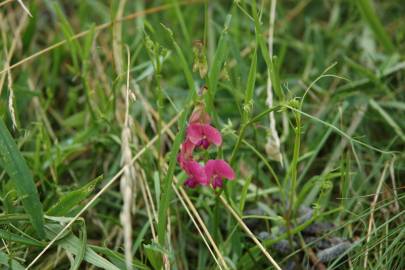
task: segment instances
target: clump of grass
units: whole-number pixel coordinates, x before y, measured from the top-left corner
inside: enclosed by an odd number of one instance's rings
[[[364,269],[404,269],[404,170],[405,124],[402,116],[405,109],[404,68],[404,7],[396,2],[359,1],[355,3],[295,1],[237,1],[228,3],[209,1],[124,1],[99,1],[41,2],[3,1],[0,5],[0,202],[0,265],[6,269],[196,269]],[[187,177],[178,165],[177,158],[192,109],[201,91],[206,91],[204,102],[214,125],[223,133],[223,142],[215,154],[210,148],[204,155],[228,160],[236,172],[236,179],[225,183],[221,191],[200,187],[191,190],[183,185]]]

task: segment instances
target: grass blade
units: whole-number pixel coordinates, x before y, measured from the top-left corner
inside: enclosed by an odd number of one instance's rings
[[[371,0],[357,0],[359,1],[355,1],[360,12],[362,16],[369,26],[377,38],[381,43],[384,47],[386,51],[390,53],[394,53],[395,52],[395,48],[384,28],[382,24],[374,10],[372,6]]]
[[[267,47],[265,38],[262,31],[260,19],[257,12],[256,5],[256,1],[253,1],[252,8],[252,12],[254,20],[255,26],[256,42],[260,47],[262,55],[266,63],[267,67],[267,71],[272,83],[274,91],[278,99],[282,100],[284,97],[281,86],[280,79],[276,62],[274,61],[276,58],[272,58],[269,53]]]
[[[5,253],[1,251],[0,252],[0,265],[3,265],[7,267],[9,267],[5,269],[20,270],[24,270],[24,267],[19,263],[11,258]]]
[[[167,221],[167,210],[169,209],[170,199],[173,192],[171,186],[173,179],[174,171],[176,167],[177,163],[177,155],[186,129],[187,111],[183,111],[179,122],[180,128],[179,132],[176,136],[169,157],[169,167],[166,175],[163,181],[163,185],[162,189],[161,198],[159,203],[158,222],[158,238],[160,245],[164,246],[165,242],[166,229]],[[193,95],[191,93],[190,97]]]
[[[249,72],[247,84],[246,88],[245,101],[243,113],[243,118],[245,124],[247,122],[251,112],[252,112],[254,91],[256,78],[257,62],[257,52],[255,48],[253,55],[251,65]]]
[[[96,253],[93,249],[86,245],[84,260],[93,265],[103,269],[110,270],[118,270],[120,269],[107,260]],[[81,245],[80,241],[82,241],[71,233],[70,235],[58,241],[59,246],[77,256],[81,251]],[[60,225],[53,224],[51,225],[47,225],[46,227],[48,238],[53,239],[61,229]]]
[[[71,266],[70,270],[78,270],[85,256],[87,243],[87,231],[84,219],[83,221],[80,228],[80,245],[78,250],[78,254],[77,254],[73,263]]]
[[[96,252],[105,256],[113,263],[118,267],[121,269],[125,269],[126,265],[125,259],[123,255],[110,249],[103,247],[92,245],[87,245]],[[144,263],[137,259],[133,259],[133,266],[135,269],[146,270],[150,270],[150,268],[144,264]]]
[[[82,187],[78,189],[71,191],[63,196],[60,200],[47,211],[47,215],[54,216],[65,216],[76,206],[82,201],[86,199],[98,184],[102,178],[102,176],[98,177]]]
[[[222,66],[228,54],[229,49],[228,44],[229,42],[228,31],[231,21],[233,15],[229,14],[226,19],[224,28],[220,36],[217,49],[215,53],[213,62],[210,67],[208,75],[208,91],[210,100],[208,104],[208,109],[210,109],[210,106],[213,106],[213,102],[215,95],[220,74]]]
[[[180,47],[174,38],[173,31],[169,28],[163,24],[161,24],[161,25],[167,33],[175,49],[180,61],[181,66],[185,75],[188,86],[193,93],[195,93],[195,86],[192,73],[190,69],[185,56]]]
[[[12,233],[4,230],[0,229],[0,238],[6,240],[19,243],[26,245],[31,246],[43,247],[45,244],[32,238],[30,238]]]
[[[30,217],[30,219],[35,230],[40,238],[44,238],[45,234],[43,227],[44,225],[43,210],[33,178],[32,174],[9,132],[1,119],[0,121],[0,164],[7,173],[13,182],[18,194],[21,198],[25,211]]]
[[[179,123],[179,132],[176,136],[169,157],[169,167],[166,175],[163,181],[162,193],[161,198],[159,202],[158,223],[158,239],[160,244],[164,246],[165,239],[165,235],[167,220],[167,211],[172,193],[171,185],[172,183],[174,172],[177,162],[177,154],[179,150],[182,139],[186,128],[188,111],[186,110],[182,112]],[[188,83],[190,90],[188,97],[185,104],[187,105],[196,95],[196,93],[193,81],[192,74],[187,64],[186,59],[181,49],[178,45],[174,38],[171,30],[163,25],[162,25],[167,32],[176,50],[176,52],[180,58],[182,67]]]
[[[371,98],[369,102],[372,108],[374,108],[393,129],[398,136],[405,142],[405,135],[401,128],[392,118],[377,102],[372,99]]]

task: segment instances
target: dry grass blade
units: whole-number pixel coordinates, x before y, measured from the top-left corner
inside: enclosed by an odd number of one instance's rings
[[[340,143],[338,147],[336,147],[323,171],[323,175],[329,172],[333,167],[337,161],[341,156],[344,150],[347,146],[349,142],[346,138],[342,138]],[[361,123],[366,113],[367,109],[367,104],[365,104],[360,106],[357,112],[352,116],[352,120],[350,125],[346,132],[348,136],[352,136],[354,134]]]
[[[120,171],[116,173],[102,189],[82,208],[64,227],[44,248],[34,259],[27,267],[26,269],[31,268],[40,258],[55,242],[58,238],[66,232],[70,227],[89,207],[107,190],[117,181],[124,172],[127,166],[124,166]],[[158,134],[153,139],[148,142],[131,160],[131,164],[140,158],[145,152],[148,149],[158,140]],[[165,133],[178,119],[181,113],[181,112],[175,116],[161,131],[161,133]]]
[[[190,269],[245,270],[268,269],[365,269],[405,269],[404,243],[405,225],[403,211],[404,188],[402,183],[405,129],[401,121],[404,110],[405,62],[399,51],[405,40],[405,6],[389,1],[359,0],[348,9],[344,1],[282,1],[278,0],[224,1],[189,0],[149,1],[56,1],[0,0],[0,128],[3,139],[0,162],[0,246],[0,268],[26,269],[133,269],[186,270]],[[164,129],[176,114],[176,123]],[[212,188],[221,182],[225,186]]]
[[[31,17],[33,17],[30,11],[29,10],[22,1],[23,0],[17,0],[20,5],[27,14]]]
[[[14,94],[12,78],[10,70],[8,73],[8,87],[9,91],[8,106],[11,117],[12,123],[13,123],[13,127],[14,129],[17,128],[17,122],[15,114],[14,105]]]
[[[15,31],[14,36],[15,36],[10,47],[10,50],[7,49],[7,34],[5,28],[6,28],[5,24],[6,20],[2,18],[0,18],[2,20],[1,25],[3,43],[5,44],[4,48],[5,60],[6,58],[5,64],[5,68],[9,67],[9,64],[11,60],[18,43],[22,29],[26,24],[26,14],[24,14],[21,21],[19,25]],[[9,91],[8,106],[11,118],[13,124],[13,128],[17,128],[17,124],[14,107],[15,100],[14,99],[13,81],[12,76],[9,69],[7,73],[3,74],[0,79],[0,95],[2,90],[6,75],[7,75],[8,89]]]
[[[206,245],[211,255],[218,266],[221,270],[222,270],[221,264],[219,262],[211,248],[204,235],[204,232],[202,232],[197,222],[194,218],[192,213],[191,213],[189,209],[190,203],[186,204],[184,198],[187,198],[184,196],[185,195],[180,193],[175,184],[172,184],[172,186],[176,194],[183,206],[193,223],[196,228],[201,236],[205,245]],[[225,269],[228,269],[226,265],[224,260],[221,261],[223,261],[222,263],[225,267]],[[212,240],[211,238],[210,242]]]
[[[396,160],[395,156],[390,163],[390,176],[392,184],[393,193],[395,201],[394,207],[394,211],[397,212],[400,210],[397,188],[394,169],[395,158]]]
[[[4,68],[5,72],[2,72],[0,79],[0,96],[2,91],[6,75],[8,75],[9,85],[9,89],[10,87],[11,76],[10,67],[10,63],[13,56],[18,43],[20,42],[20,39],[21,33],[27,22],[27,14],[23,14],[20,21],[18,26],[15,30],[13,34],[14,38],[9,49],[7,47],[7,39],[8,35],[6,32],[6,27],[7,29],[6,23],[7,21],[5,17],[4,19],[0,13],[0,26],[2,34],[2,40],[4,44],[4,48],[3,48],[5,56],[5,61]]]
[[[0,3],[0,7],[4,6],[5,5],[14,1],[15,0],[6,0]]]
[[[282,158],[280,150],[280,139],[278,133],[276,129],[276,122],[273,110],[272,112],[269,113],[269,120],[270,132],[268,135],[266,147],[266,151],[270,158],[274,160],[278,161],[282,163]],[[270,59],[273,54],[273,45],[274,27],[276,12],[276,6],[277,0],[271,0],[270,12],[269,33],[268,39]],[[272,82],[269,74],[267,82],[267,96],[266,103],[269,108],[273,107],[273,97]]]
[[[198,212],[191,201],[187,194],[182,187],[179,187],[180,191],[183,196],[191,210],[195,216],[206,235],[214,249],[221,263],[224,267],[224,269],[228,269],[228,267],[224,259],[222,254],[216,244],[208,230],[204,222],[198,213]],[[175,181],[178,182],[176,178],[175,177]]]
[[[131,14],[121,18],[116,19],[115,21],[102,24],[95,27],[95,33],[100,31],[108,28],[115,23],[119,23],[125,21],[134,19],[143,16],[163,11],[169,9],[174,5],[168,4],[160,6],[155,7],[141,11],[142,12],[135,12]],[[21,65],[32,60],[41,55],[46,53],[67,43],[69,40],[65,39],[50,46],[31,55],[0,71],[0,75]],[[72,36],[70,40],[74,40],[82,37],[90,33],[91,33],[92,29],[86,30],[77,34]],[[178,4],[192,4],[202,2],[200,1],[185,1]]]
[[[121,140],[122,157],[121,162],[125,169],[121,178],[120,188],[122,193],[123,201],[122,211],[120,217],[121,223],[123,227],[124,231],[124,238],[125,254],[127,262],[127,268],[130,269],[132,268],[131,260],[132,262],[132,218],[131,220],[132,212],[132,208],[134,199],[135,175],[135,168],[131,162],[132,156],[130,145],[131,132],[129,126],[124,126],[122,131]]]
[[[121,150],[122,154],[121,161],[121,165],[125,167],[121,180],[120,187],[123,199],[123,204],[120,216],[120,220],[123,227],[124,241],[124,248],[127,270],[132,269],[132,211],[134,199],[136,195],[136,173],[134,164],[132,164],[132,154],[130,146],[130,142],[132,137],[130,126],[132,122],[132,118],[129,114],[129,92],[130,56],[129,48],[127,46],[127,78],[125,90],[125,118],[121,136]]]
[[[140,177],[140,185],[142,194],[146,207],[148,219],[150,224],[151,228],[152,237],[154,241],[157,241],[156,229],[155,229],[154,225],[157,221],[157,216],[155,208],[152,197],[151,196],[149,186],[147,185],[145,172],[140,168],[137,169],[141,172]]]
[[[386,173],[389,167],[389,162],[387,162],[384,167],[381,177],[379,181],[377,189],[372,202],[370,206],[370,216],[369,220],[367,233],[366,238],[366,248],[364,261],[363,265],[364,269],[367,269],[368,259],[368,255],[369,251],[367,246],[370,240],[373,226],[374,224],[374,214],[377,202],[378,202],[379,195],[386,176]]]
[[[220,196],[220,199],[223,204],[234,217],[238,223],[242,228],[255,243],[270,262],[277,270],[281,270],[281,268],[277,263],[267,251],[263,245],[261,243],[251,231],[239,216],[236,212],[227,202],[223,197],[224,196]]]
[[[180,181],[174,176],[174,183],[172,183],[172,187],[175,191],[176,195],[178,196],[186,210],[193,222],[200,234],[203,240],[210,252],[214,260],[217,264],[220,269],[229,269],[222,254],[208,230],[204,222],[200,216],[194,205],[187,194],[182,187],[177,188],[176,185]],[[156,111],[145,100],[146,104],[150,112],[155,118],[159,117]],[[147,136],[139,128],[140,135],[145,141],[149,140]],[[207,237],[218,258],[218,260],[215,255],[212,251],[208,243],[205,239],[204,234]],[[169,130],[167,133],[171,139],[174,139],[175,135]],[[156,149],[153,149],[153,153],[157,158],[158,154]],[[168,163],[163,163],[164,168],[166,171],[168,167]],[[195,219],[191,216],[194,215]],[[183,204],[184,201],[187,204]],[[197,222],[194,221],[197,220]]]

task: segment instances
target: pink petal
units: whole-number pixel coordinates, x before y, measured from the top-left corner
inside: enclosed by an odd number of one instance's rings
[[[223,182],[222,178],[217,176],[217,177],[214,178],[212,185],[214,189],[218,187],[218,188],[222,188],[223,184]]]
[[[204,139],[204,135],[203,131],[202,126],[201,124],[190,124],[187,129],[187,139],[191,141],[192,143],[196,145],[199,144],[202,139]]]
[[[190,140],[186,139],[184,143],[182,145],[181,151],[184,155],[185,160],[186,159],[190,159],[192,156],[193,151],[195,146]]]
[[[208,179],[209,180],[210,180],[214,173],[215,165],[215,160],[208,160],[204,168],[206,175]]]
[[[193,178],[188,178],[184,183],[184,185],[188,186],[190,188],[195,188],[198,184],[198,182]]]
[[[219,175],[230,180],[233,180],[235,177],[235,173],[231,167],[226,161],[222,160],[215,160],[215,173]]]
[[[222,143],[222,137],[220,132],[215,128],[207,124],[203,124],[202,127],[203,133],[208,141],[218,146],[219,145]]]
[[[177,157],[177,161],[182,169],[184,169],[184,164],[185,160],[183,155],[180,153]]]
[[[193,178],[201,184],[204,185],[208,184],[208,180],[204,169],[199,163],[193,160],[185,162],[185,167],[184,169],[189,176]]]
[[[195,147],[199,147],[205,149],[205,150],[209,148],[210,144],[210,143],[207,139],[203,139],[196,145],[195,146]]]
[[[181,149],[179,154],[177,158],[177,160],[180,165],[180,167],[184,169],[185,167],[185,162],[192,159],[192,156],[195,145],[190,142],[190,141],[186,139],[186,141],[181,145]]]

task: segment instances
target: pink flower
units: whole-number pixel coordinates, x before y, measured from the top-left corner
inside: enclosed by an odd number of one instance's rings
[[[198,147],[202,147],[206,150],[208,148],[210,144],[220,145],[222,142],[222,137],[220,133],[217,129],[213,127],[208,124],[201,124],[193,123],[188,126],[187,131],[187,137],[194,145]]]
[[[188,178],[184,183],[184,185],[188,186],[190,188],[196,188],[194,187],[198,186],[199,182],[197,181],[193,178]]]
[[[186,139],[181,146],[181,149],[179,154],[177,158],[177,160],[182,168],[184,169],[184,163],[189,160],[192,160],[192,156],[195,146],[190,140]]]
[[[204,168],[197,162],[193,160],[189,160],[184,162],[184,169],[186,173],[187,173],[189,177],[185,182],[184,184],[192,188],[200,184],[203,185],[208,185],[209,182],[206,175]]]
[[[177,159],[181,168],[185,171],[188,177],[184,184],[190,188],[194,188],[199,185],[208,186],[210,183],[213,188],[222,187],[224,178],[231,180],[235,178],[235,174],[229,164],[223,160],[209,160],[204,167],[194,160],[193,154],[196,147],[206,149],[212,144],[218,146],[222,144],[222,138],[221,134],[217,129],[210,125],[211,118],[205,109],[204,103],[200,102],[196,106],[189,119],[189,124],[186,131],[186,137],[181,146],[181,149]]]
[[[227,162],[223,160],[209,160],[206,164],[204,168],[208,182],[211,183],[214,189],[218,187],[222,187],[223,183],[223,178],[230,180],[232,180],[235,178],[235,174],[233,170]]]

